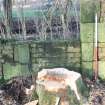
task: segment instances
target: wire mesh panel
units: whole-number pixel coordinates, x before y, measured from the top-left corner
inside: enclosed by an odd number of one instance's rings
[[[105,69],[104,70],[105,60],[105,33],[104,35],[105,31],[105,25],[104,16],[105,18],[104,14],[105,10],[104,7],[105,3],[104,3],[105,1],[103,0],[81,0],[81,33],[80,31],[81,35],[82,57],[82,66],[83,74],[84,74],[91,77],[92,78],[94,71],[97,69],[99,77],[102,79],[104,79],[105,77],[104,73]],[[94,56],[96,52],[97,54],[97,61],[96,61]],[[94,51],[96,47],[96,44],[97,43],[98,51]],[[96,21],[96,13],[98,14],[97,18],[98,24]],[[98,32],[96,32],[96,27],[97,29]],[[97,42],[96,43],[96,39],[99,41]],[[98,68],[95,68],[96,66]],[[97,27],[98,25],[98,29]],[[97,37],[96,35],[97,33]],[[96,73],[95,75],[97,75]],[[95,67],[94,66],[95,64]]]
[[[0,0],[0,38],[2,39],[6,39],[25,40],[29,39],[34,40],[68,40],[79,39],[79,34],[80,30],[79,23],[79,10],[80,12],[79,0]]]

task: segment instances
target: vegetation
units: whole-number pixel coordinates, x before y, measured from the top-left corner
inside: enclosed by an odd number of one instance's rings
[[[99,13],[100,16],[100,4],[98,0],[81,0],[81,22],[84,23],[90,23],[94,22],[94,18],[96,13]]]

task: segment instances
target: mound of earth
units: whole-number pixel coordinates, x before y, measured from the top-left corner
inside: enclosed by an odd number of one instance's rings
[[[0,105],[21,105],[27,102],[28,102],[28,98],[25,92],[26,87],[27,88],[31,88],[30,87],[33,83],[32,82],[32,78],[30,77],[17,77],[13,78],[7,82],[8,83],[0,87]]]

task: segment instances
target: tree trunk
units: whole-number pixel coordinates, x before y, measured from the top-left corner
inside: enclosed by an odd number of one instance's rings
[[[12,25],[11,26],[12,22],[11,24],[12,16],[12,0],[4,0],[4,8],[5,20],[5,24],[6,30],[7,38],[10,38],[11,33],[11,29]]]
[[[65,72],[67,73],[67,76],[63,76],[63,72],[61,74],[61,76],[60,76],[59,72],[60,72],[57,68],[58,72],[57,72],[55,67],[55,72],[53,72],[51,71],[52,74],[50,75],[50,70],[51,70],[53,69],[48,69],[49,71],[48,70],[47,73],[49,74],[44,73],[47,71],[44,71],[47,70],[45,69],[38,73],[38,77],[36,84],[37,82],[36,90],[39,97],[39,105],[82,105],[84,104],[83,100],[84,101],[88,95],[88,90],[85,86],[83,82],[80,74],[72,71]],[[46,77],[43,80],[39,79],[41,76],[43,79],[44,75]],[[61,71],[66,71],[65,70],[65,69],[60,68],[58,68],[63,70]],[[64,80],[60,79],[60,77],[62,78],[65,77]],[[58,75],[56,78],[55,75]],[[66,75],[65,73],[64,75]],[[61,77],[62,75],[63,77]]]

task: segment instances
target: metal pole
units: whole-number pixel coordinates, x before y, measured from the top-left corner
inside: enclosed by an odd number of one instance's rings
[[[94,57],[93,68],[94,72],[93,77],[94,81],[96,81],[98,77],[98,18],[96,17],[98,17],[96,13],[95,15],[95,33],[94,37],[95,35],[94,40]]]
[[[97,49],[98,45],[98,20],[97,22],[98,18],[97,20],[97,13],[95,16],[95,46]]]

